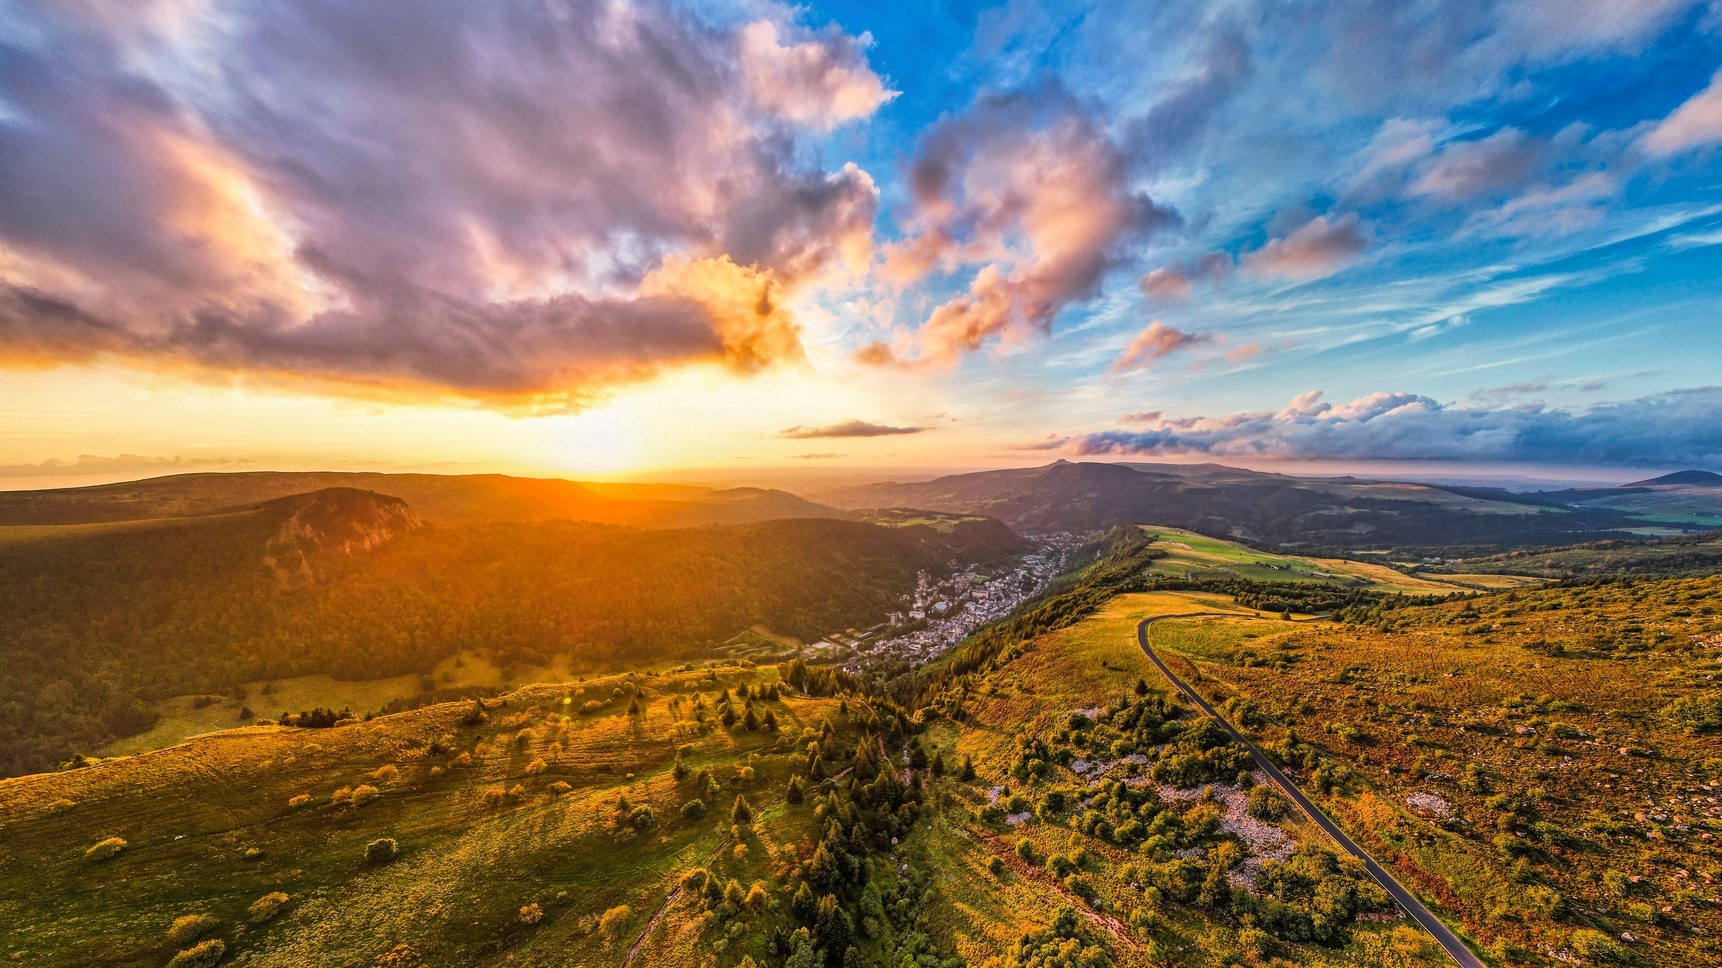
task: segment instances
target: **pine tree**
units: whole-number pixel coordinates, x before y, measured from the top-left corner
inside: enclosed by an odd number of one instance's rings
[[[731,817],[733,823],[739,826],[750,826],[753,819],[753,813],[745,795],[737,795]]]

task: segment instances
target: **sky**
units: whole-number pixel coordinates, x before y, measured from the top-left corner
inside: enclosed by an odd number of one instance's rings
[[[996,4],[627,0],[136,0],[0,0],[0,487],[48,486],[194,470],[352,468],[644,478],[706,468],[715,476],[1020,466],[1061,458],[1210,461],[1257,467],[1374,468],[1628,480],[1647,470],[1722,466],[1722,4],[1681,0],[1354,0]]]

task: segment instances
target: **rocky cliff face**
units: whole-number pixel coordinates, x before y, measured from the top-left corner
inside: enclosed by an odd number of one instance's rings
[[[269,502],[261,510],[279,522],[266,546],[263,564],[284,580],[315,578],[315,563],[332,555],[347,556],[366,554],[423,525],[417,514],[401,499],[353,488],[330,488]]]

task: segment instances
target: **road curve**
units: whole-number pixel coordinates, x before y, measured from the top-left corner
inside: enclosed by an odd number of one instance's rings
[[[1483,962],[1427,908],[1335,824],[1280,770],[1248,739],[1235,728],[1203,698],[1173,672],[1149,645],[1148,627],[1158,621],[1207,617],[1254,618],[1236,613],[1214,612],[1196,612],[1155,617],[1142,620],[1137,627],[1138,642],[1143,652],[1173,686],[1211,717],[1251,754],[1259,768],[1314,822],[1345,850],[1362,862],[1370,875],[1393,897],[1403,910],[1419,923],[1447,953],[1454,962],[1464,968],[1486,968]]]

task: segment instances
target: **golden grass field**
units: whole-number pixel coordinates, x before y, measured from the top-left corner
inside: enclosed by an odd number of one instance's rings
[[[1142,530],[1156,536],[1156,547],[1169,553],[1153,563],[1152,572],[1174,577],[1209,578],[1231,578],[1267,582],[1307,582],[1407,594],[1445,594],[1466,589],[1457,583],[1412,575],[1372,562],[1273,554],[1254,549],[1237,542],[1214,538],[1181,529],[1144,525]]]
[[[790,698],[778,705],[778,734],[695,730],[687,715],[693,696],[776,678],[771,671],[731,666],[707,672],[621,676],[519,689],[476,727],[460,724],[471,704],[445,704],[333,729],[248,728],[197,737],[174,748],[111,760],[81,770],[1,780],[0,949],[16,963],[39,965],[161,965],[175,951],[165,934],[176,917],[206,913],[220,920],[219,936],[249,964],[264,966],[465,964],[614,965],[684,869],[701,864],[745,884],[770,875],[775,855],[813,829],[807,814],[783,815],[780,801],[787,770],[800,763],[800,730],[833,715],[837,700]],[[676,819],[689,790],[669,775],[680,746],[691,769],[711,767],[723,788],[720,802],[698,823]],[[644,963],[700,964],[705,956],[670,918],[646,941]],[[742,856],[727,848],[729,799],[747,795],[764,819]],[[618,794],[664,818],[657,828],[636,835],[612,830],[606,820]],[[283,914],[260,926],[247,925],[247,906],[277,890],[291,898]],[[364,845],[379,836],[397,838],[401,857],[384,867],[364,863]],[[338,788],[375,785],[377,798],[355,809],[330,802]],[[84,849],[110,836],[130,845],[112,861],[88,862]],[[644,716],[630,718],[613,690],[644,690]],[[632,909],[608,935],[592,921],[620,904]],[[540,904],[542,920],[524,925],[519,911]],[[426,753],[439,737],[451,746],[447,756]],[[601,700],[605,708],[583,715],[584,703]]]
[[[1199,611],[1235,611],[1242,615],[1266,615],[1238,606],[1225,596],[1197,593],[1122,594],[1078,625],[1043,636],[1021,647],[1020,654],[975,685],[971,718],[960,726],[944,723],[932,732],[951,760],[971,755],[981,776],[975,790],[960,791],[972,807],[989,786],[1009,784],[1003,769],[1019,735],[1050,735],[1074,710],[1092,708],[1128,695],[1141,678],[1157,693],[1170,690],[1136,645],[1135,626],[1142,618]],[[921,846],[935,866],[942,891],[944,923],[971,964],[981,965],[1021,932],[1044,923],[1049,912],[1072,900],[1046,872],[1021,863],[1013,852],[1018,839],[1032,840],[1040,856],[1082,848],[1099,858],[1093,875],[1098,892],[1117,911],[1135,904],[1139,896],[1120,875],[1129,853],[1056,824],[1030,821],[1001,837],[953,810],[944,810]],[[1150,933],[1127,929],[1106,932],[1120,966],[1223,964],[1225,950],[1236,950],[1237,925],[1211,919],[1189,910],[1169,907]],[[1370,958],[1397,957],[1410,966],[1444,964],[1438,948],[1397,919],[1360,926],[1352,943],[1338,950],[1312,945],[1281,946],[1278,964],[1334,965],[1371,964]],[[1323,836],[1307,821],[1288,820],[1282,826],[1295,842]],[[985,869],[991,856],[1002,857],[1011,869],[1002,879]]]
[[[1650,964],[1717,964],[1722,836],[1722,747],[1713,734],[1691,734],[1668,720],[1665,708],[1681,696],[1714,695],[1722,638],[1721,579],[1705,578],[1527,591],[1409,611],[1380,628],[1327,624],[1289,627],[1217,619],[1162,623],[1154,628],[1157,649],[1185,658],[1210,702],[1236,698],[1258,709],[1266,722],[1253,732],[1264,747],[1295,737],[1331,775],[1335,790],[1322,801],[1358,840],[1393,861],[1405,881],[1452,914],[1504,964],[1545,964],[1572,958],[1575,931],[1598,930]],[[1431,797],[1445,805],[1446,815],[1410,804]]]

